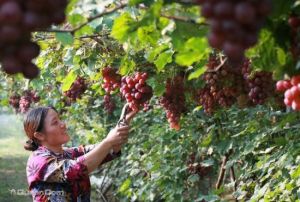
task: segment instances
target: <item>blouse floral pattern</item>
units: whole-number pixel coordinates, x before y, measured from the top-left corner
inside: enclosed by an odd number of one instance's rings
[[[31,192],[34,202],[76,202],[90,202],[90,181],[88,173],[87,166],[83,163],[85,159],[83,155],[95,148],[95,145],[90,145],[86,146],[82,146],[69,148],[64,148],[63,154],[52,152],[44,146],[40,146],[37,150],[32,153],[28,160],[26,170],[29,187],[29,191]],[[108,154],[101,164],[112,160],[116,157],[120,155],[120,152],[115,155]]]

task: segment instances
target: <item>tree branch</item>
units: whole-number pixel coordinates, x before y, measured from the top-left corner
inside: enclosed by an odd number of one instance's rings
[[[230,176],[231,180],[234,185],[234,191],[237,191],[237,186],[235,174],[234,167],[234,166],[233,164],[230,168]],[[235,202],[238,202],[237,198],[235,198]]]
[[[221,186],[223,182],[225,174],[227,161],[228,161],[229,157],[230,156],[232,151],[231,150],[227,152],[223,158],[222,164],[220,170],[218,178],[216,185],[216,189],[219,189]]]
[[[201,25],[194,20],[195,19],[190,19],[185,17],[179,16],[169,16],[162,14],[161,13],[161,17],[163,17],[174,20],[179,21],[190,23],[194,24],[198,24]],[[203,23],[201,24],[205,25],[207,24]]]
[[[87,21],[76,27],[72,29],[64,29],[66,30],[60,29],[54,29],[44,30],[44,32],[70,32],[73,36],[74,32],[76,32],[77,31],[86,25],[94,20],[104,16],[105,15],[106,15],[110,14],[118,10],[122,9],[128,5],[126,4],[121,4],[119,5],[114,8],[103,12],[104,13],[98,13],[100,14],[91,17],[87,19]]]

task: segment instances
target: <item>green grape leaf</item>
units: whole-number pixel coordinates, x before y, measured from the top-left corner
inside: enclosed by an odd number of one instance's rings
[[[70,71],[63,81],[62,82],[62,91],[64,92],[69,90],[73,83],[76,79],[77,78],[77,74],[73,71]]]
[[[158,55],[157,59],[154,62],[155,66],[156,65],[158,72],[162,71],[166,65],[167,64],[172,62],[172,57],[174,53],[174,52],[170,50],[166,50],[168,51],[165,51]]]
[[[112,30],[111,35],[114,38],[120,41],[121,42],[125,42],[127,39],[130,32],[132,25],[133,27],[134,22],[133,18],[131,16],[128,12],[126,12],[122,14],[122,15],[115,19]]]
[[[182,66],[189,66],[193,64],[195,62],[199,61],[208,55],[210,51],[210,49],[208,45],[207,40],[206,38],[202,38],[192,37],[194,38],[190,38],[184,45],[183,49],[179,51],[178,52],[176,55],[176,60],[175,58],[176,63]]]
[[[59,33],[55,33],[56,39],[64,45],[72,45],[74,41],[74,40],[73,36],[69,33],[63,33],[57,32]]]

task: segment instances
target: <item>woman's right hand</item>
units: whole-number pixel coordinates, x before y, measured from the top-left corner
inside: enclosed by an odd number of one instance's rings
[[[125,143],[128,141],[128,136],[130,128],[128,125],[124,125],[126,126],[117,126],[109,132],[109,133],[105,139],[105,140],[111,147],[124,144]]]

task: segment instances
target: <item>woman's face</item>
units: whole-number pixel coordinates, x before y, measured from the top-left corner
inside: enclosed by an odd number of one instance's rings
[[[60,120],[60,119],[57,112],[52,109],[48,109],[50,110],[48,111],[44,121],[44,127],[42,133],[45,135],[44,138],[43,142],[53,146],[58,146],[67,143],[70,139],[70,138],[67,132],[66,124]]]

